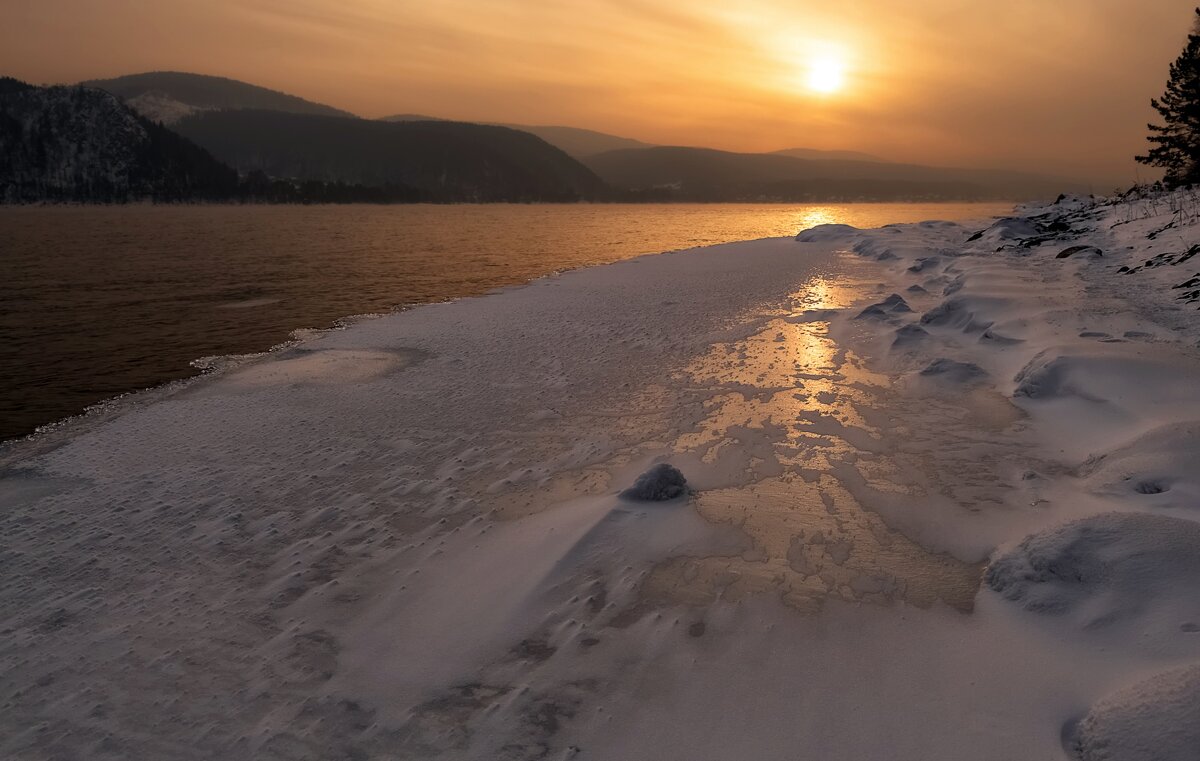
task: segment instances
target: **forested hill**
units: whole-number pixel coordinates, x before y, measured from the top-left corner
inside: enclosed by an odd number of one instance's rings
[[[121,203],[134,201],[341,202],[571,201],[601,197],[605,186],[590,170],[535,136],[504,128],[447,122],[391,124],[342,117],[245,110],[197,112],[177,124],[187,135],[146,118],[110,92],[83,86],[39,87],[0,77],[0,203]]]
[[[81,83],[85,86],[106,90],[123,99],[140,113],[155,121],[171,124],[192,113],[209,110],[255,109],[356,118],[351,113],[285,93],[240,81],[221,77],[183,72],[146,72],[102,80],[94,80]]]
[[[174,128],[241,172],[261,171],[270,176],[374,186],[397,182],[417,189],[424,200],[439,202],[570,201],[599,198],[605,192],[604,184],[595,174],[570,156],[533,135],[508,128],[446,121],[390,122],[256,110],[200,111],[179,121]]]
[[[1060,192],[1088,192],[1085,185],[1067,180],[1007,171],[945,168],[861,160],[796,158],[792,151],[781,154],[747,154],[688,147],[655,147],[639,150],[618,150],[583,158],[585,163],[612,187],[655,192],[662,200],[689,201],[770,201],[793,202],[935,200],[1019,200],[1054,196]]]
[[[141,200],[158,201],[224,199],[237,193],[238,174],[190,141],[142,117],[112,94],[88,87],[36,87],[8,78],[0,79],[0,201],[10,203],[43,201],[108,203]]]

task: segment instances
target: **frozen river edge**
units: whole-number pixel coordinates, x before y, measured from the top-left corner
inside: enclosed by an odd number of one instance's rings
[[[47,451],[16,452],[0,485],[3,755],[13,758],[764,758],[1192,758],[1200,688],[1200,532],[1196,531],[1200,437],[1196,308],[1189,304],[1199,241],[1183,193],[1030,207],[994,224],[919,223],[865,231],[828,225],[800,235],[652,256],[547,278],[484,298],[421,307],[326,334],[136,406]],[[685,474],[690,493],[659,504],[618,497],[649,466],[667,461]]]

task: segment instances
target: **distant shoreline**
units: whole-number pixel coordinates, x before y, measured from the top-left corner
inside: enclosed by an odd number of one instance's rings
[[[730,205],[752,206],[758,205],[797,206],[822,205],[954,204],[1007,204],[1047,202],[1053,198],[986,198],[914,198],[851,200],[833,198],[813,200],[643,200],[511,201],[452,201],[376,202],[359,200],[342,202],[332,201],[311,202],[289,201],[177,200],[173,201],[139,200],[109,202],[59,201],[0,202],[0,208],[55,207],[71,208],[212,206],[216,207],[326,206],[488,206],[646,206],[659,205],[672,206],[695,205],[715,206]]]
[[[4,264],[9,276],[0,280],[0,302],[20,304],[20,320],[0,323],[0,362],[11,369],[0,387],[0,440],[13,439],[123,393],[134,392],[193,375],[199,358],[258,353],[288,342],[293,330],[327,329],[352,315],[389,312],[406,306],[483,295],[495,288],[517,286],[551,274],[654,253],[766,237],[789,237],[802,227],[836,220],[867,227],[933,217],[960,219],[1008,213],[1011,203],[837,204],[461,204],[408,204],[386,211],[375,205],[195,204],[30,204],[0,209],[0,237],[12,241]],[[62,310],[52,295],[61,284],[94,294],[71,310]]]

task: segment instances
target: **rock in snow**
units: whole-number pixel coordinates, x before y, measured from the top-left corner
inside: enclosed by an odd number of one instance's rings
[[[686,492],[686,479],[678,469],[666,463],[660,463],[639,476],[631,487],[623,491],[620,496],[625,499],[640,501],[665,501],[677,498]]]
[[[1087,245],[1075,245],[1067,248],[1057,254],[1056,258],[1060,259],[1069,258],[1074,255],[1081,254],[1090,257],[1099,257],[1104,254],[1098,247]]]

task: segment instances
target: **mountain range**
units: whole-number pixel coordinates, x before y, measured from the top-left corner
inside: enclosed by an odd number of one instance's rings
[[[369,120],[323,104],[232,79],[177,72],[149,72],[55,88],[9,85],[10,92],[0,91],[0,149],[21,145],[22,158],[0,163],[0,198],[7,200],[120,200],[130,198],[225,198],[247,200],[353,200],[454,202],[529,201],[698,201],[1021,200],[1083,189],[1080,183],[1016,172],[941,168],[888,162],[864,153],[796,148],[767,153],[737,153],[696,147],[660,146],[578,127],[458,122],[414,113]],[[34,161],[49,133],[32,130],[31,123],[47,118],[63,125],[50,142],[72,157],[45,166]],[[128,183],[103,180],[111,156],[94,150],[95,143],[141,156],[115,165],[131,168]],[[194,161],[196,171],[179,173],[179,164]],[[80,111],[68,118],[69,103],[79,103]],[[232,175],[236,191],[227,190]]]
[[[197,112],[172,125],[178,132],[242,172],[257,170],[274,177],[288,177],[373,186],[394,183],[421,189],[424,200],[437,202],[568,201],[599,198],[605,187],[594,173],[558,149],[528,133],[501,127],[447,121],[391,122],[264,110],[241,109]]]
[[[225,199],[235,192],[239,181],[236,172],[214,159],[210,154],[168,129],[141,116],[111,94],[97,89],[74,87],[37,88],[10,78],[0,79],[0,202],[13,203],[44,201],[67,202],[122,202],[141,200]]]

